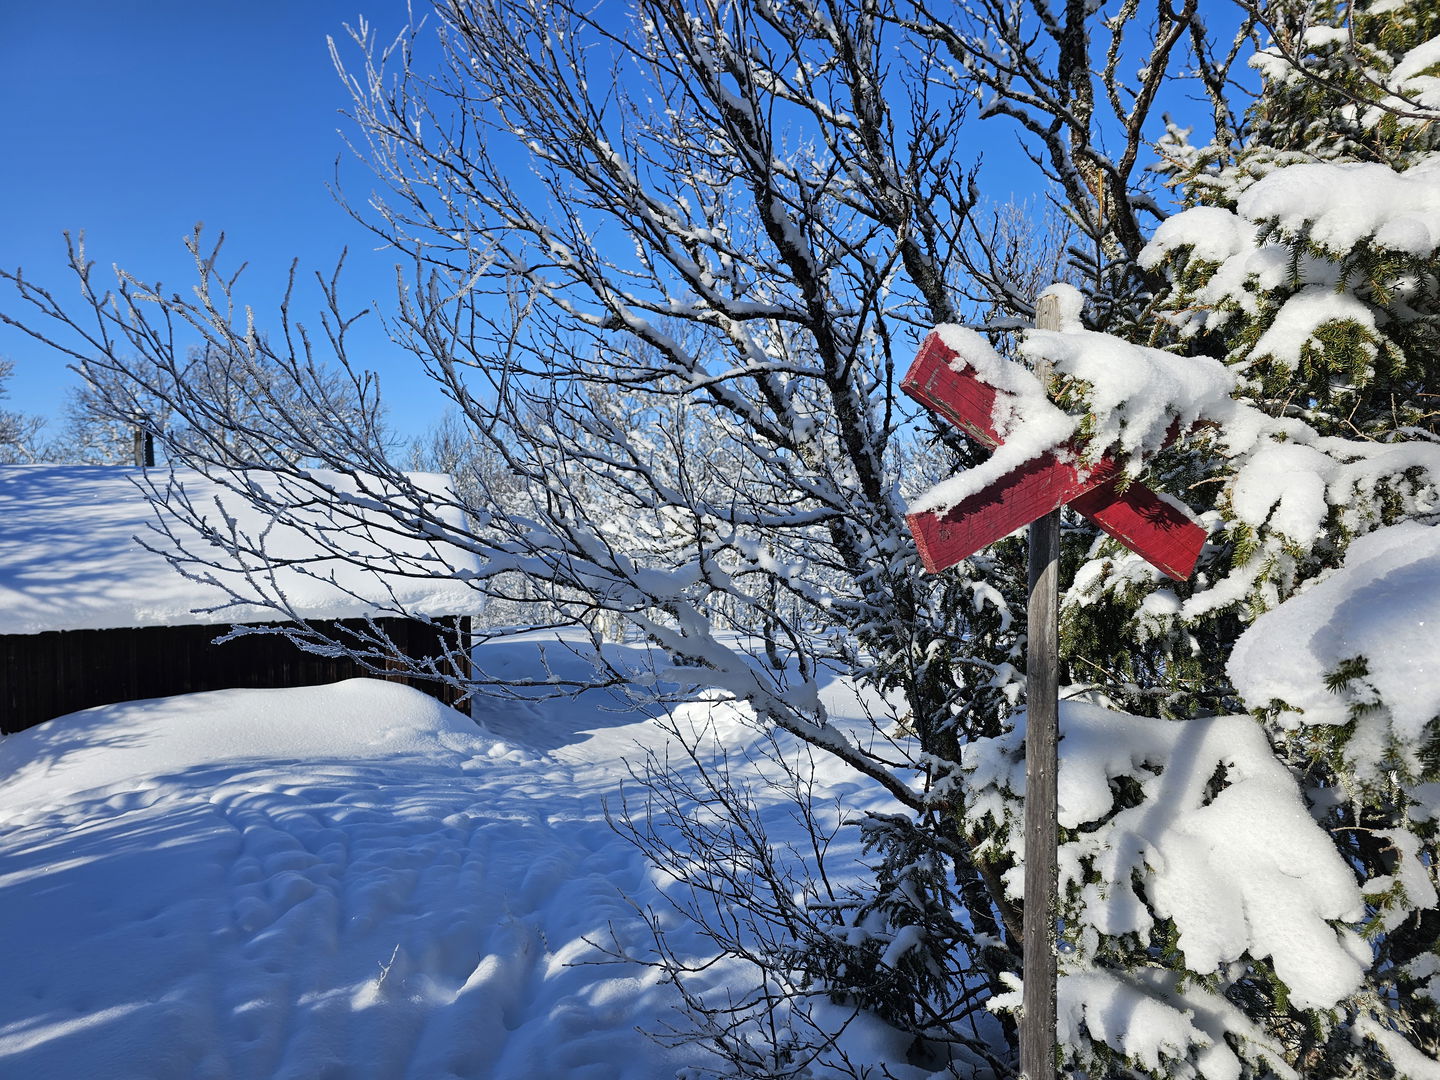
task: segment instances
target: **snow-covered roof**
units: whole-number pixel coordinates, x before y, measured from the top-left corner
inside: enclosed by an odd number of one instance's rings
[[[174,544],[152,528],[157,516],[141,486],[144,469],[110,466],[0,465],[0,634],[27,634],[58,630],[284,621],[274,609],[252,603],[232,603],[220,586],[181,575],[161,554],[145,547],[168,549]],[[477,607],[476,594],[459,579],[480,566],[476,556],[431,542],[370,529],[365,522],[379,519],[360,499],[346,499],[341,514],[324,507],[305,512],[336,530],[349,549],[394,569],[392,573],[373,574],[334,558],[316,561],[321,549],[297,529],[273,523],[234,492],[196,472],[175,471],[191,503],[215,519],[229,518],[241,533],[263,538],[267,554],[300,561],[305,569],[286,566],[248,578],[237,569],[221,574],[247,600],[267,589],[279,589],[297,615],[311,620],[395,614],[399,608],[434,616],[468,614]],[[421,491],[448,494],[449,478],[436,474],[411,474],[410,479]],[[176,524],[175,536],[192,554],[210,550],[192,529]],[[150,469],[149,478],[163,489],[168,470]],[[245,481],[267,486],[263,475],[248,473]]]

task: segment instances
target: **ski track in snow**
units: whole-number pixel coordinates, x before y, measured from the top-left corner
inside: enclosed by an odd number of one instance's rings
[[[41,762],[0,785],[0,939],[8,974],[0,985],[0,1077],[353,1080],[364,1078],[657,1077],[697,1060],[698,1050],[669,1051],[635,1031],[669,1012],[671,990],[638,965],[592,966],[604,957],[586,942],[613,924],[640,946],[644,938],[628,896],[643,903],[652,887],[647,864],[605,822],[601,798],[613,791],[628,745],[654,728],[634,715],[598,714],[594,707],[499,702],[485,707],[485,732],[435,734],[436,753],[224,760],[104,784],[81,793],[45,790],[66,762]],[[117,752],[98,736],[94,748],[59,747],[59,759]],[[295,691],[223,691],[251,696]]]

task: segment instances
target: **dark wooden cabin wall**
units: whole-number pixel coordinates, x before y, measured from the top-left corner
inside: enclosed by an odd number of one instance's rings
[[[227,688],[266,688],[326,684],[366,674],[351,660],[310,655],[277,634],[246,636],[218,646],[212,643],[225,626],[184,626],[65,631],[0,636],[0,732],[19,731],[56,716],[102,704]],[[442,655],[441,635],[469,641],[470,618],[454,617],[430,625],[403,619],[376,619],[405,655],[420,658]],[[451,687],[397,675],[386,677],[409,684],[453,705],[460,695]]]

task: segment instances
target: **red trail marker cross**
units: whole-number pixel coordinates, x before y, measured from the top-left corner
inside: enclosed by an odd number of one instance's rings
[[[936,573],[1026,525],[1030,525],[1027,684],[1024,904],[1022,936],[1023,995],[1020,1030],[1020,1080],[1055,1079],[1057,952],[1058,609],[1060,507],[1068,504],[1175,580],[1184,580],[1192,571],[1207,535],[1179,506],[1136,482],[1120,490],[1121,467],[1108,456],[1086,471],[1050,452],[1034,458],[942,513],[913,513],[907,519],[926,569]],[[929,335],[901,385],[907,394],[989,449],[1003,444],[993,419],[1003,392],[988,384],[936,333]],[[1038,328],[1060,330],[1059,297],[1042,294],[1035,308]],[[1049,364],[1042,361],[1036,374],[1048,379]]]
[[[1062,460],[1053,452],[1036,457],[943,513],[912,513],[907,519],[926,569],[937,573],[1061,506],[1067,504],[1175,580],[1189,578],[1207,535],[1180,507],[1135,481],[1120,491],[1121,468],[1108,456],[1087,470]],[[998,398],[1005,393],[985,383],[937,333],[929,335],[900,386],[910,397],[950,422],[981,445],[993,450],[1003,442],[993,423]]]

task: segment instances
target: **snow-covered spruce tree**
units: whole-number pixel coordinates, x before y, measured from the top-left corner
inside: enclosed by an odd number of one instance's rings
[[[1065,714],[1061,785],[1067,952],[1062,959],[1062,1017],[1074,1062],[1091,1075],[1429,1077],[1440,1075],[1440,917],[1435,886],[1440,795],[1440,691],[1433,668],[1440,603],[1440,453],[1435,434],[1435,333],[1440,324],[1440,161],[1434,141],[1440,114],[1440,21],[1431,5],[1384,2],[1337,11],[1319,5],[1275,5],[1259,13],[1275,42],[1254,60],[1264,84],[1235,140],[1194,148],[1173,128],[1163,147],[1188,210],[1164,221],[1141,254],[1142,266],[1165,274],[1151,343],[1191,357],[1196,373],[1223,359],[1236,389],[1198,410],[1205,422],[1151,468],[1207,520],[1212,536],[1192,583],[1171,585],[1108,541],[1097,544],[1079,565],[1062,610],[1071,673],[1092,702],[1175,721],[1144,721],[1074,702]],[[972,819],[991,829],[998,861],[1015,858],[1019,742],[1016,733],[969,749]],[[1099,384],[1080,373],[1082,354],[1124,356],[1122,342],[1077,334],[1051,347],[1064,361],[1059,396],[1103,431]],[[1130,355],[1131,368],[1167,363],[1142,351]]]
[[[1276,41],[1254,59],[1264,81],[1241,142],[1195,149],[1178,129],[1164,142],[1168,170],[1188,206],[1214,208],[1175,219],[1157,234],[1142,262],[1153,267],[1175,249],[1187,248],[1187,258],[1172,262],[1166,303],[1174,310],[1194,309],[1178,326],[1193,348],[1255,367],[1268,410],[1302,417],[1327,434],[1386,434],[1415,425],[1434,431],[1437,328],[1431,281],[1435,264],[1426,217],[1433,205],[1434,153],[1439,150],[1440,65],[1440,14],[1427,4],[1396,3],[1345,6],[1277,5],[1270,23]],[[1304,164],[1254,191],[1250,188],[1279,169]],[[1321,320],[1330,324],[1320,336],[1313,332]],[[1305,196],[1318,201],[1300,211]]]

